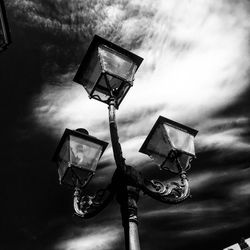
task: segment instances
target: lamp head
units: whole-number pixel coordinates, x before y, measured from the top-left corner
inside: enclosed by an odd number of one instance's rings
[[[149,155],[160,168],[168,170],[175,173],[180,173],[184,171],[188,170],[190,162],[195,156],[194,142],[194,138],[198,132],[198,131],[189,127],[171,120],[164,117],[160,116],[154,125],[139,151],[140,152]]]
[[[89,181],[95,173],[97,164],[108,144],[107,142],[98,139],[94,137],[89,135],[87,129],[80,129],[74,130],[66,129],[59,143],[53,158],[53,161],[57,162],[58,167],[59,179],[60,183],[69,185],[75,187],[76,185],[85,186]]]
[[[83,86],[89,95],[89,97],[105,103],[109,104],[111,98],[116,100],[114,101],[117,109],[133,83],[134,76],[143,59],[140,57],[121,47],[110,42],[99,36],[95,35],[83,59],[73,80]]]

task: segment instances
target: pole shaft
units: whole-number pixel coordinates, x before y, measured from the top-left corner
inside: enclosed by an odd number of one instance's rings
[[[109,122],[111,139],[113,151],[114,156],[117,168],[117,170],[122,172],[125,173],[125,167],[126,169],[125,163],[125,159],[123,158],[121,146],[119,142],[118,130],[117,129],[115,114],[115,100],[111,99],[110,103],[109,104]]]
[[[119,203],[122,217],[122,224],[124,228],[125,244],[125,250],[140,250],[139,237],[138,233],[137,208],[137,203],[139,195],[139,189],[132,186],[128,186],[128,182],[127,179],[130,172],[127,167],[125,163],[125,159],[123,158],[121,146],[119,142],[119,138],[118,133],[115,116],[115,100],[111,98],[109,105],[109,118],[110,132],[113,151],[114,156],[117,168],[117,172],[119,180],[119,186],[117,192],[117,199]]]
[[[138,227],[137,223],[133,222],[134,221],[129,221],[129,249],[132,250],[140,250],[140,244],[139,240]]]
[[[127,187],[128,191],[128,208],[129,232],[129,250],[140,250],[140,246],[138,229],[138,225],[137,208],[137,203],[139,196],[139,189],[133,186],[129,186]]]

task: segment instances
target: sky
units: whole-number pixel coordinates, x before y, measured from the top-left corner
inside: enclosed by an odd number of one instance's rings
[[[192,198],[176,205],[163,204],[141,193],[138,205],[139,230],[141,249],[174,250],[187,249],[200,250],[223,249],[236,243],[243,237],[250,238],[250,181],[250,60],[250,2],[246,0],[115,0],[9,0],[5,2],[13,42],[7,50],[0,54],[1,107],[3,139],[1,175],[3,180],[1,190],[4,212],[1,219],[3,227],[3,239],[0,243],[0,249],[75,250],[111,250],[122,249],[124,242],[119,207],[115,200],[96,217],[86,220],[74,216],[72,201],[73,190],[59,185],[56,166],[51,159],[65,128],[73,129],[84,127],[92,135],[108,142],[109,146],[102,157],[89,189],[90,193],[109,184],[115,168],[109,134],[107,105],[89,98],[83,87],[72,80],[93,36],[97,34],[144,58],[135,76],[134,84],[116,112],[120,139],[127,164],[132,165],[147,178],[158,178],[165,182],[173,176],[158,169],[149,157],[137,152],[160,114],[161,115],[199,130],[195,141],[196,159],[188,173],[191,189]]]

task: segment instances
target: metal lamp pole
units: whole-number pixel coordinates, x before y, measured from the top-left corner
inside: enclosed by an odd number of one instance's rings
[[[116,121],[115,116],[115,98],[111,98],[109,105],[109,120],[110,132],[112,144],[113,152],[117,168],[117,174],[119,177],[119,188],[117,192],[117,199],[120,205],[121,214],[122,218],[122,223],[124,228],[125,242],[126,250],[140,250],[139,236],[138,231],[137,204],[139,196],[139,177],[138,172],[131,167],[126,165],[123,156],[118,134]]]

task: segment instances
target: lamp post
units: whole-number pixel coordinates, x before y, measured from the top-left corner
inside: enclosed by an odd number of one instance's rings
[[[3,0],[0,0],[0,52],[6,49],[8,49],[7,48],[11,42],[11,40],[9,28],[6,12],[4,2]]]
[[[93,195],[89,195],[84,192],[84,188],[87,184],[92,176],[82,181],[82,186],[77,181],[72,182],[75,189],[74,196],[74,208],[77,215],[87,219],[99,213],[115,196],[120,205],[120,208],[124,230],[126,250],[140,250],[138,229],[137,206],[140,190],[159,201],[169,203],[177,203],[182,201],[189,197],[190,192],[186,172],[190,167],[191,160],[195,158],[194,143],[194,138],[198,131],[181,124],[160,116],[140,149],[140,152],[149,155],[162,170],[170,171],[180,176],[180,181],[172,182],[165,184],[158,180],[148,180],[143,178],[141,174],[133,167],[126,164],[119,141],[115,113],[133,83],[134,76],[143,59],[136,55],[96,35],[92,41],[74,78],[74,81],[82,85],[86,90],[90,97],[102,102],[108,104],[110,133],[114,157],[116,165],[116,169],[111,182],[107,187],[98,191]],[[65,139],[64,135],[53,159],[57,162],[60,168],[62,146]],[[63,178],[59,171],[60,181]],[[96,159],[99,159],[101,154],[99,153]],[[65,173],[65,169],[61,172]]]

